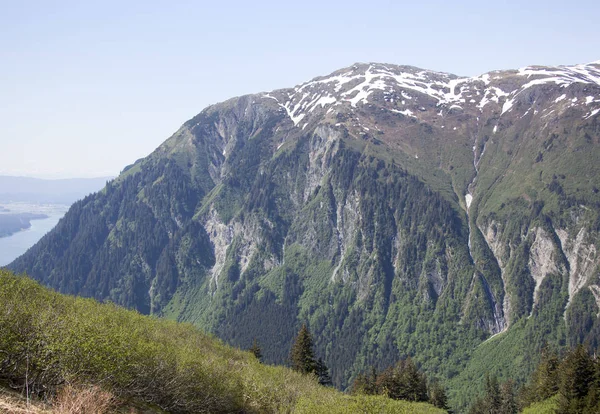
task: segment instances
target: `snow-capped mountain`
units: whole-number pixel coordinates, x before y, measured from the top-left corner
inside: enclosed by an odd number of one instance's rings
[[[284,363],[298,324],[307,323],[338,387],[345,387],[356,374],[372,364],[382,367],[410,354],[428,371],[462,385],[469,375],[482,376],[482,365],[517,379],[526,377],[543,342],[559,346],[583,342],[597,348],[600,329],[600,61],[588,64],[556,67],[534,66],[468,78],[406,66],[360,63],[290,88],[236,98],[208,107],[185,124],[151,155],[129,167],[103,191],[74,205],[56,229],[10,266],[64,292],[85,295],[196,324],[243,348],[257,338],[267,361]]]
[[[264,94],[264,98],[273,99],[288,115],[295,125],[306,128],[312,116],[323,116],[321,109],[329,115],[349,107],[370,104],[378,105],[400,113],[418,118],[418,114],[435,107],[437,116],[442,117],[452,109],[485,111],[488,106],[491,112],[501,110],[501,114],[510,111],[515,103],[521,103],[533,87],[547,84],[567,88],[575,84],[600,87],[600,61],[588,64],[571,66],[551,67],[534,66],[522,68],[517,71],[497,71],[474,77],[460,77],[449,74],[419,69],[414,67],[372,63],[368,64],[356,64],[351,67],[337,71],[327,76],[315,78],[292,89],[286,89]],[[585,109],[585,117],[593,116],[600,111],[600,100],[592,93],[583,99],[573,97],[565,107],[577,107]],[[568,98],[565,93],[556,98],[556,103]]]

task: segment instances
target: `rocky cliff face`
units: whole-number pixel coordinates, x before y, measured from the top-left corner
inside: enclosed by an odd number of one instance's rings
[[[76,204],[53,232],[10,266],[64,292],[91,296],[140,310],[195,323],[236,345],[248,347],[256,336],[268,361],[285,362],[292,337],[300,323],[307,322],[315,336],[318,352],[332,369],[335,384],[344,387],[357,372],[372,364],[382,366],[411,354],[428,370],[449,378],[456,377],[477,345],[493,335],[505,332],[523,346],[522,353],[534,353],[544,341],[559,344],[588,340],[597,347],[600,288],[597,251],[600,222],[600,62],[567,67],[533,67],[466,78],[404,66],[361,63],[291,88],[237,98],[207,108],[188,122],[150,156],[129,167],[101,192]],[[521,370],[510,360],[503,369]],[[538,332],[531,341],[523,332]]]

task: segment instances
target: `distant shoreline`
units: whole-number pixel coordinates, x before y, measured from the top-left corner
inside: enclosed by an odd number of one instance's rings
[[[70,205],[62,204],[42,204],[31,202],[27,203],[21,202],[13,202],[5,203],[0,201],[0,209],[11,210],[8,212],[0,212],[0,218],[4,216],[28,213],[33,214],[37,217],[45,216],[47,218],[34,218],[30,216],[30,223],[25,222],[13,231],[11,235],[0,237],[0,267],[9,265],[13,261],[24,253],[44,236],[49,231],[55,226],[64,215],[68,209]]]
[[[47,219],[51,217],[46,214],[32,213],[4,214],[8,210],[4,208],[0,208],[3,214],[0,214],[0,238],[9,237],[17,233],[29,230],[32,225],[30,221]]]

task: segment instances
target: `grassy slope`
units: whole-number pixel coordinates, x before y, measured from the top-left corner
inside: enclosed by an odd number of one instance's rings
[[[0,370],[0,382],[24,385],[26,376],[29,381],[29,389],[47,397],[66,383],[98,384],[124,401],[144,400],[173,412],[277,412],[310,413],[324,412],[409,413],[442,413],[429,405],[395,401],[382,397],[352,397],[319,385],[314,378],[303,376],[286,368],[260,364],[250,353],[228,347],[191,326],[144,316],[109,304],[100,304],[92,300],[57,294],[24,277],[18,277],[0,269]]]

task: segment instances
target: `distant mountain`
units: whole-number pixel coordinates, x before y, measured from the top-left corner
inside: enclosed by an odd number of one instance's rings
[[[600,338],[600,278],[598,270],[600,241],[600,61],[585,65],[523,68],[468,78],[406,66],[360,63],[291,88],[236,98],[208,107],[185,124],[150,156],[135,163],[98,193],[75,204],[55,229],[10,266],[64,292],[109,300],[137,310],[195,323],[236,346],[249,347],[255,337],[260,342],[266,361],[285,363],[291,341],[300,324],[306,321],[338,387],[344,388],[360,372],[372,365],[382,368],[409,354],[429,372],[448,380],[453,406],[467,406],[486,371],[523,380],[533,368],[544,343],[557,347],[583,342],[596,349]]]
[[[0,202],[26,202],[45,203],[70,204],[94,192],[99,191],[112,177],[62,179],[50,180],[25,177],[4,176],[0,176]]]

